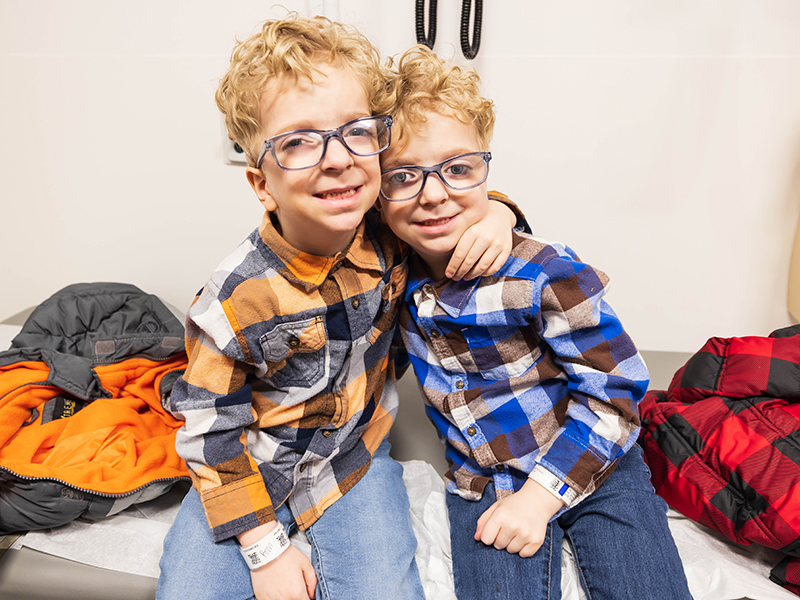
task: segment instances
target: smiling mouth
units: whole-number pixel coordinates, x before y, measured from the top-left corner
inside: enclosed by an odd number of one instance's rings
[[[417,225],[425,227],[433,227],[443,225],[449,222],[454,217],[444,217],[437,219],[431,219],[423,221],[418,221]]]
[[[359,186],[347,190],[335,192],[330,192],[318,194],[315,194],[315,197],[325,200],[345,200],[353,197],[357,193],[361,186]]]

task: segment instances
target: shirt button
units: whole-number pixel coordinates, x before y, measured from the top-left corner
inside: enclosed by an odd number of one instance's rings
[[[463,381],[464,380],[458,380],[456,383],[456,388],[460,390],[464,389],[465,385]]]
[[[435,330],[431,330],[430,335],[430,337],[434,339],[438,339],[440,336],[441,335],[439,331],[434,329]]]
[[[468,426],[467,432],[469,436],[473,436],[476,435],[477,431],[477,430],[474,426],[470,426],[469,428]]]
[[[291,336],[288,341],[288,345],[292,348],[296,348],[300,345],[300,341],[298,337],[294,336]]]
[[[299,472],[303,473],[306,468],[307,464],[305,463],[304,463],[299,466]]]
[[[496,466],[496,470],[501,473],[505,471],[505,466],[502,464],[500,464]]]
[[[323,430],[322,433],[323,437],[327,438],[331,437],[331,436],[333,432],[330,430]]]
[[[354,309],[358,309],[360,305],[360,302],[358,298],[354,298],[351,300],[351,304],[353,308]]]
[[[428,294],[431,294],[433,290],[433,289],[432,285],[428,284],[425,284],[423,287],[423,291]]]

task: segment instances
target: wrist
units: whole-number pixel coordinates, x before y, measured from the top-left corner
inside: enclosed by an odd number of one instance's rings
[[[541,465],[537,464],[529,475],[529,479],[535,482],[568,507],[573,504],[578,495],[576,491],[571,488],[563,480]]]
[[[494,206],[496,214],[502,214],[507,220],[509,224],[509,228],[513,229],[517,223],[517,216],[511,208],[507,204],[500,200],[490,197],[490,206]]]
[[[269,533],[276,529],[279,524],[279,521],[273,521],[256,526],[252,529],[236,535],[238,541],[241,547],[245,547],[251,545],[264,537]]]
[[[241,544],[240,551],[248,567],[252,571],[262,567],[276,559],[291,546],[285,530],[281,523],[275,522],[258,527],[238,536]],[[256,533],[262,534],[257,541],[250,543]],[[269,525],[269,529],[264,535],[263,533]]]

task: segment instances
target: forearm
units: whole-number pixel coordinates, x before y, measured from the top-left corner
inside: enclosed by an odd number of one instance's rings
[[[575,488],[579,494],[590,493],[615,461],[632,447],[636,440],[639,428],[638,403],[643,396],[649,379],[647,370],[635,346],[612,309],[603,298],[609,281],[605,274],[578,260],[571,250],[563,246],[551,245],[554,255],[547,260],[538,281],[539,295],[533,297],[533,320],[537,334],[549,347],[548,354],[555,367],[561,369],[565,375],[566,395],[565,417],[562,426],[541,450],[537,461]],[[563,298],[571,298],[569,311],[563,308]]]
[[[518,217],[509,205],[502,201],[496,199],[491,197],[488,204],[488,214],[489,218],[506,222],[509,230],[516,227]]]

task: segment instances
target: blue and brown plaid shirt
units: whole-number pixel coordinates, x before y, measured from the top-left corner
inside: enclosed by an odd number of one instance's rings
[[[569,248],[522,233],[514,233],[512,255],[497,274],[468,281],[432,281],[417,256],[412,257],[405,307],[401,310],[399,333],[424,393],[427,413],[446,443],[446,457],[450,464],[448,490],[468,499],[479,499],[488,481],[494,481],[498,499],[521,488],[534,467],[540,465],[569,485],[577,495],[576,502],[592,492],[613,470],[614,461],[632,447],[639,433],[638,403],[647,389],[649,376],[644,363],[611,307],[603,299],[608,281],[606,275],[581,262]],[[398,362],[402,367],[409,361],[399,352]]]
[[[320,257],[298,252],[282,239],[268,217],[218,268],[188,311],[186,334],[189,366],[171,394],[171,409],[186,422],[177,435],[177,451],[185,459],[201,499],[215,541],[223,540],[275,519],[274,509],[287,501],[299,527],[305,529],[365,475],[374,452],[389,431],[398,405],[393,363],[388,356],[407,276],[406,249],[372,211],[361,224],[350,247],[334,257]]]

